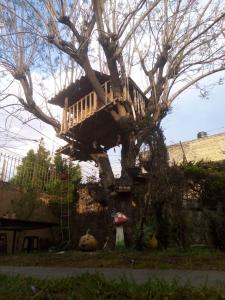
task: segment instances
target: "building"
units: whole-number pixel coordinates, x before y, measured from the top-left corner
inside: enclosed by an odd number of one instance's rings
[[[0,181],[0,254],[11,253],[22,251],[43,250],[47,250],[51,243],[55,242],[55,231],[58,227],[58,220],[49,207],[46,202],[46,197],[43,196],[34,201],[31,196],[27,199],[24,198],[23,191],[12,184]]]
[[[183,162],[197,162],[202,160],[207,161],[220,161],[225,160],[225,133],[214,134],[209,136],[206,132],[198,132],[197,139],[178,143],[178,144],[171,145],[167,147],[168,151],[169,163],[171,164],[175,163],[180,164]]]

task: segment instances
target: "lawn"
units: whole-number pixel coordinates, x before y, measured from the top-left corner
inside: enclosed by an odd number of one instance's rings
[[[58,252],[60,253],[51,252],[53,253],[39,253],[21,254],[1,256],[0,259],[0,265],[31,266],[52,266],[75,267],[98,267],[113,268],[120,267],[118,268],[155,269],[176,269],[199,270],[221,270],[225,271],[225,253],[217,250],[201,249],[182,250],[178,249],[171,249],[163,251],[157,251],[153,252],[149,251],[145,251],[141,252],[128,250],[120,252],[115,251],[109,252],[104,251],[90,252],[68,251],[64,253]]]
[[[159,280],[152,280],[139,285],[134,282],[128,281],[124,279],[114,280],[106,280],[103,276],[97,275],[90,275],[86,274],[75,278],[68,278],[57,280],[46,280],[0,275],[0,300],[6,299],[9,300],[56,300],[77,299],[81,300],[110,299],[120,300],[125,299],[134,299],[139,300],[143,299],[156,300],[174,300],[178,299],[193,300],[211,299],[214,300],[225,299],[225,285],[218,286],[214,288],[205,286],[197,287],[193,287],[188,284],[183,285],[176,281],[171,282],[167,282]]]

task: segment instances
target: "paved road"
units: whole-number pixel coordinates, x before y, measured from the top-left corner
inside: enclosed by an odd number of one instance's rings
[[[29,276],[41,278],[58,278],[75,276],[80,275],[86,273],[92,274],[99,273],[104,274],[106,278],[113,279],[124,277],[134,280],[138,283],[142,283],[146,281],[150,278],[156,278],[166,280],[170,280],[177,279],[184,283],[188,281],[195,286],[202,285],[206,284],[210,286],[214,285],[221,284],[225,285],[225,272],[217,271],[200,271],[178,270],[158,270],[130,269],[108,268],[74,268],[52,267],[28,267],[6,266],[0,266],[0,273],[5,274],[15,275],[19,274],[23,276]]]

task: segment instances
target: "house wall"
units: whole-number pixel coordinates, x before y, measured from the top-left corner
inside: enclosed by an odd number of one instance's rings
[[[169,163],[171,164],[175,163],[180,164],[182,163],[185,157],[187,161],[191,161],[196,162],[201,160],[210,161],[220,161],[225,159],[225,133],[208,136],[185,142],[169,146],[168,145]]]
[[[51,222],[58,223],[59,221],[57,216],[53,214],[52,210],[49,207],[45,195],[40,195],[37,200],[30,199],[33,204],[29,206],[29,196],[25,203],[24,200],[22,191],[11,184],[7,183],[0,182],[0,217],[13,218],[24,220],[38,221],[47,222]],[[29,230],[17,232],[16,239],[16,251],[22,251],[23,241],[26,236],[37,236],[43,246],[48,240],[51,244],[57,238],[58,231],[52,230],[47,228],[45,229],[33,230]],[[5,233],[7,236],[7,252],[11,253],[12,249],[13,233],[12,231],[0,231],[0,234]]]
[[[13,209],[12,210],[13,204],[14,202],[19,200],[21,198],[22,194],[22,193],[18,188],[14,187],[8,183],[0,182],[0,217],[9,217],[9,218],[14,216],[15,217]]]

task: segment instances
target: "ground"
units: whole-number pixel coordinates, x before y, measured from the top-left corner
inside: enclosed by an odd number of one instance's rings
[[[79,251],[58,252],[46,253],[34,253],[2,256],[0,260],[0,265],[31,266],[48,266],[52,267],[57,266],[84,268],[82,267],[101,268],[101,267],[108,268],[123,268],[146,269],[175,269],[198,270],[216,270],[225,271],[225,253],[218,250],[214,250],[194,248],[190,250],[172,249],[161,251],[153,251],[147,250],[142,252],[129,250],[120,252],[116,251],[79,252]]]
[[[110,252],[101,251],[86,253],[77,251],[8,255],[0,257],[0,300],[40,299],[44,300],[59,299],[78,299],[82,300],[93,299],[149,299],[176,300],[180,299],[191,300],[209,299],[214,300],[225,299],[225,253],[215,250],[194,248],[187,250],[172,249],[152,252],[148,250],[141,252],[134,251]]]

